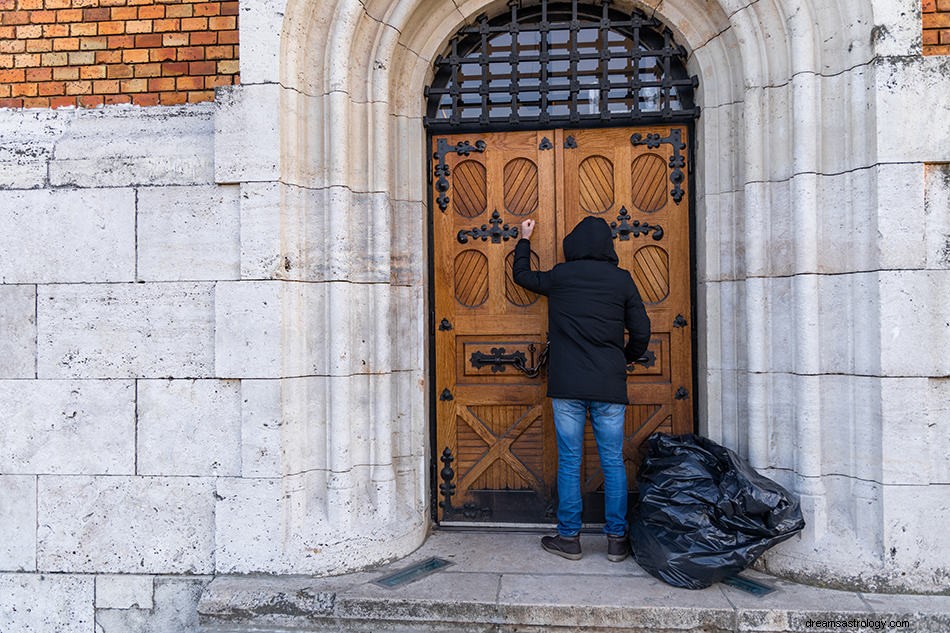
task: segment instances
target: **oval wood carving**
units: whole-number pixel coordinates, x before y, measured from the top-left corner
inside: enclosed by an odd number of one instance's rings
[[[487,187],[486,168],[480,163],[473,160],[465,160],[456,165],[452,171],[452,184],[455,212],[464,217],[476,217],[487,210]]]
[[[613,166],[610,160],[602,156],[597,155],[586,158],[579,166],[579,204],[588,213],[597,214],[604,213],[614,205],[614,179]]]
[[[513,272],[514,250],[507,255],[505,263],[506,269],[506,275],[505,279],[506,285],[505,290],[506,298],[512,303],[519,306],[527,306],[536,302],[539,296],[529,291],[515,283],[513,277]],[[531,253],[531,265],[533,270],[538,270],[540,265],[539,257],[533,250]]]
[[[649,245],[641,248],[634,254],[631,272],[643,299],[645,303],[658,303],[664,300],[669,294],[669,258],[667,252],[658,246]]]
[[[635,159],[632,163],[631,173],[632,179],[632,202],[641,211],[651,213],[655,212],[663,208],[667,201],[667,169],[666,162],[660,157],[654,154],[643,154]]]
[[[477,250],[467,250],[458,254],[455,259],[455,295],[458,302],[467,307],[477,307],[481,305],[487,300],[489,292],[488,267],[488,258]]]
[[[528,159],[522,158],[515,158],[507,163],[504,168],[504,201],[506,209],[512,214],[520,216],[527,215],[537,210],[539,197],[538,184],[538,169],[535,163]]]

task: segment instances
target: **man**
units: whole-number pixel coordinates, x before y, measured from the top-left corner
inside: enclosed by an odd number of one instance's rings
[[[580,532],[582,503],[580,473],[586,417],[589,411],[605,481],[605,531],[608,537],[608,559],[615,562],[624,560],[630,552],[627,536],[627,478],[622,454],[625,407],[628,403],[626,387],[626,364],[641,357],[649,343],[650,323],[638,290],[629,272],[619,267],[611,230],[603,219],[588,215],[563,240],[564,262],[547,271],[531,271],[530,266],[530,238],[535,227],[534,219],[522,222],[522,237],[516,245],[513,276],[516,283],[533,292],[547,296],[550,347],[547,395],[552,398],[558,448],[558,535],[542,537],[542,547],[547,551],[575,561],[581,558]],[[624,328],[629,332],[629,341],[624,345]]]

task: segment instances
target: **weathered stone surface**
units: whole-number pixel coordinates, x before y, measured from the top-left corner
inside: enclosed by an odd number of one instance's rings
[[[881,360],[882,374],[888,376],[950,376],[950,314],[950,303],[946,299],[950,294],[950,270],[928,271],[883,271],[879,273],[879,295],[881,334]]]
[[[210,280],[238,279],[240,275],[240,234],[239,191],[236,186],[210,186],[185,187],[145,187],[138,190],[137,219],[138,279],[149,281]]]
[[[280,178],[279,116],[260,116],[265,112],[275,113],[280,111],[280,86],[276,84],[259,84],[218,88],[214,105],[214,183],[235,183],[251,181],[276,181]]]
[[[213,285],[198,283],[164,283],[160,284],[97,285],[59,285],[40,288],[38,304],[38,373],[40,378],[205,377],[213,372]]]
[[[166,574],[179,573],[208,573],[213,569],[214,549],[214,483],[211,479],[178,477],[67,477],[49,476],[40,478],[38,517],[38,565],[40,569],[59,572]]]
[[[147,185],[205,184],[213,182],[213,129],[211,104],[191,104],[182,106],[141,108],[129,107],[74,110],[69,125],[57,142],[49,167],[49,179],[52,186],[111,187]]]
[[[69,114],[62,110],[0,108],[0,188],[19,189],[41,188],[47,184],[47,165],[57,139],[68,122]]]
[[[9,571],[32,571],[36,569],[36,477],[21,475],[0,475],[0,570]]]
[[[133,381],[6,380],[0,383],[0,472],[11,474],[132,474],[134,467],[135,390]]]
[[[138,382],[137,474],[144,475],[238,476],[241,472],[241,387],[239,381],[195,380],[143,380]]]
[[[284,429],[283,392],[283,380],[242,380],[240,412],[241,416],[240,442],[241,458],[241,476],[251,478],[280,477],[283,473],[283,458],[282,437],[287,436],[288,441],[293,433]]]
[[[81,190],[74,189],[17,191],[0,191],[0,221],[6,228],[0,234],[0,282],[9,283],[112,282],[134,280],[135,238],[134,193],[130,188]]]
[[[153,609],[153,577],[136,575],[97,575],[95,581],[95,604],[97,609],[129,609],[134,607],[140,609]]]
[[[181,577],[159,577],[154,579],[154,604],[151,608],[113,609],[96,609],[96,621],[99,628],[96,633],[199,633],[197,605],[203,590],[209,582],[209,578]]]
[[[94,577],[56,574],[0,574],[0,631],[15,633],[90,633],[95,625],[94,602]]]
[[[0,379],[11,378],[34,378],[36,369],[36,293],[35,286],[7,285],[0,285]]]
[[[945,142],[950,136],[950,59],[946,56],[879,58],[873,63],[874,91],[872,98],[878,121],[887,122],[877,130],[877,160],[882,163],[915,162],[950,162],[950,143]],[[926,125],[921,124],[921,108],[908,105],[908,95],[930,94],[926,108]]]
[[[926,251],[926,262],[927,268],[935,268],[946,269],[950,268],[950,162],[941,164],[929,164],[925,166],[925,195],[924,204]]]

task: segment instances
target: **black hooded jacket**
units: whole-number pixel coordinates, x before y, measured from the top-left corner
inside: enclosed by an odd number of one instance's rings
[[[629,272],[619,267],[610,228],[603,219],[587,216],[563,240],[563,250],[566,262],[556,265],[551,271],[531,271],[530,266],[530,241],[522,238],[516,246],[513,272],[514,282],[533,292],[547,296],[550,346],[547,396],[554,398],[591,400],[628,404],[626,385],[626,364],[640,358],[647,348],[650,336],[650,323],[638,290]],[[628,344],[624,345],[624,328],[630,333]]]

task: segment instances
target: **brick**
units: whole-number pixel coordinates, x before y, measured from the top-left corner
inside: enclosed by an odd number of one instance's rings
[[[79,66],[93,64],[95,63],[95,53],[90,51],[84,52],[71,52],[68,54],[69,64]]]
[[[230,46],[210,46],[206,48],[206,59],[216,60],[223,59],[230,59],[233,55],[233,48]]]
[[[940,31],[936,30],[924,30],[922,34],[922,42],[924,46],[933,45],[939,44]]]
[[[96,64],[120,64],[122,61],[122,52],[118,50],[108,50],[104,51],[99,51],[95,53],[96,57]]]
[[[937,0],[937,10],[941,12],[950,12],[950,0]]]
[[[104,99],[105,105],[126,104],[131,103],[131,99],[129,95],[115,94],[111,94],[109,95],[105,95]]]
[[[214,75],[205,77],[205,89],[213,89],[222,86],[232,85],[232,76],[227,76]]]
[[[43,7],[43,0],[19,0],[18,5],[19,10],[28,10],[30,11],[44,8]]]
[[[165,76],[175,76],[187,74],[187,63],[177,62],[167,62],[162,64],[162,74]]]
[[[239,73],[239,61],[235,59],[233,60],[227,60],[218,62],[218,73],[223,75],[234,74]]]
[[[50,108],[50,101],[49,97],[31,97],[29,98],[23,98],[23,108]]]
[[[79,68],[66,66],[67,67],[59,67],[52,69],[53,71],[52,79],[59,81],[70,81],[79,79]]]
[[[231,1],[222,2],[220,8],[220,14],[224,16],[237,16],[239,13],[239,2],[236,0]]]
[[[7,25],[29,24],[29,13],[16,11],[0,13],[0,24]]]
[[[25,69],[10,69],[8,70],[0,70],[0,83],[13,83],[25,81]]]
[[[118,21],[133,20],[138,19],[138,9],[134,7],[121,6],[112,8],[110,12],[110,19]]]
[[[159,78],[148,79],[148,90],[151,92],[158,92],[171,91],[175,90],[175,79],[171,77],[163,77]]]
[[[68,95],[87,95],[92,93],[92,81],[72,81],[65,84],[65,93]]]
[[[56,96],[50,98],[49,105],[50,108],[70,107],[75,107],[76,103],[76,97],[72,96]]]
[[[39,96],[46,96],[61,95],[65,93],[65,82],[44,82],[38,84],[38,92]]]
[[[80,68],[80,79],[102,79],[106,78],[106,67],[104,66],[94,65],[96,66],[85,66]]]
[[[119,84],[118,80],[98,80],[93,82],[93,90],[95,94],[113,94],[119,92]]]
[[[27,52],[34,53],[50,52],[52,49],[52,40],[38,39],[34,40],[27,40],[26,47]]]
[[[10,84],[0,84],[0,98],[7,98],[11,97],[12,89]]]
[[[146,49],[129,49],[122,52],[122,61],[127,64],[137,64],[149,62],[149,51]]]
[[[160,95],[160,101],[162,105],[179,105],[187,103],[187,93],[175,92],[162,92]]]
[[[70,25],[70,35],[75,36],[95,36],[98,32],[98,28],[96,23],[74,23]]]
[[[59,38],[52,40],[55,51],[67,51],[78,50],[79,46],[79,38]]]
[[[43,36],[48,38],[63,37],[68,37],[70,34],[70,28],[68,24],[55,24],[49,25],[43,25]]]
[[[936,11],[936,0],[922,0],[922,11],[925,13],[931,13]]]
[[[923,15],[923,25],[925,29],[930,28],[950,28],[950,12],[946,13],[932,13]]]
[[[133,95],[132,100],[133,104],[141,106],[152,106],[159,105],[159,95],[155,93],[142,93]]]
[[[16,27],[16,35],[17,39],[26,39],[42,37],[43,31],[41,25],[25,25]]]
[[[139,64],[134,67],[135,77],[140,78],[144,77],[147,78],[161,76],[161,63],[149,63],[147,64]]]
[[[182,91],[200,90],[204,87],[204,82],[202,77],[189,77],[180,77],[177,79],[176,86],[177,90]]]
[[[116,49],[135,48],[135,36],[131,35],[113,35],[108,38],[108,49]]]
[[[23,99],[17,98],[0,98],[0,108],[24,108]]]
[[[63,23],[66,22],[81,22],[83,14],[82,9],[65,9],[57,11],[57,22]]]
[[[220,13],[220,4],[215,2],[210,2],[205,4],[195,5],[194,10],[194,15],[207,17],[218,16]]]
[[[109,79],[126,78],[131,78],[134,74],[133,68],[129,65],[125,64],[115,64],[107,67],[107,76]]]
[[[111,11],[107,8],[87,8],[83,10],[83,21],[85,22],[106,21],[111,19]]]
[[[939,32],[939,44],[950,44],[950,29],[944,29]]]
[[[180,31],[180,23],[184,21],[176,18],[171,19],[159,19],[154,21],[153,28],[152,30],[156,32],[165,32]]]
[[[53,69],[48,67],[46,68],[32,68],[26,69],[25,76],[25,80],[29,82],[35,82],[48,81],[52,79]]]
[[[45,8],[50,9],[55,9],[68,8],[72,6],[72,0],[45,0],[44,4]]]
[[[37,24],[55,23],[57,20],[57,11],[33,11],[30,17],[32,23]]]
[[[100,22],[98,30],[99,35],[115,35],[125,33],[125,22],[119,21]]]
[[[138,19],[159,19],[165,17],[165,7],[162,5],[151,5],[149,6],[143,6],[138,9]]]
[[[0,11],[11,11],[16,9],[16,0],[0,0]]]
[[[162,34],[144,34],[135,36],[135,43],[136,47],[143,48],[158,47],[162,46]]]
[[[126,22],[126,33],[151,33],[153,30],[151,20],[136,20]]]
[[[147,92],[147,79],[129,79],[127,80],[120,81],[120,92],[125,93],[132,93]]]
[[[213,45],[218,43],[218,33],[214,31],[204,31],[202,32],[193,32],[190,34],[191,38],[191,43],[193,46],[206,45]]]
[[[188,103],[198,103],[202,102],[213,101],[215,97],[214,91],[194,91],[188,93]]]
[[[149,50],[149,60],[152,62],[175,61],[177,54],[177,50],[173,48],[158,48]]]
[[[186,31],[203,31],[208,29],[209,22],[208,18],[186,18],[181,20],[181,30]]]
[[[11,88],[11,97],[35,97],[38,93],[38,83],[21,83],[19,84],[13,84]]]
[[[189,63],[189,74],[194,76],[201,75],[213,75],[216,71],[216,64],[212,61],[203,61],[199,62],[193,62]]]
[[[80,40],[80,50],[105,50],[108,46],[107,37],[82,37]]]
[[[939,55],[946,56],[950,55],[950,45],[939,45],[937,46],[933,46],[927,47],[924,51],[924,55]]]
[[[179,5],[169,5],[165,7],[165,16],[169,18],[185,18],[192,17],[193,13],[193,4],[181,4]]]
[[[47,66],[65,66],[68,62],[68,58],[67,53],[59,52],[61,53],[44,53],[42,56],[42,65]]]
[[[100,106],[104,104],[104,99],[102,96],[90,95],[84,95],[79,97],[78,102],[80,107],[96,107]]]
[[[185,47],[178,50],[178,61],[196,61],[204,59],[204,47]]]
[[[0,26],[0,38],[7,39],[15,39],[15,27],[9,26]]]

